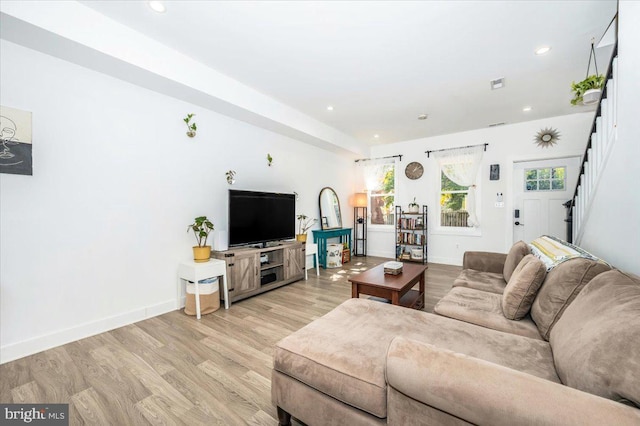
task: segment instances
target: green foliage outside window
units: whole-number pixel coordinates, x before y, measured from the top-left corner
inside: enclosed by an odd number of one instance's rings
[[[371,209],[371,224],[393,224],[393,210],[395,202],[395,165],[393,164],[383,165],[383,174],[378,188],[371,191],[370,201]]]
[[[469,187],[459,185],[450,180],[445,174],[441,172],[441,192],[440,203],[443,211],[458,211],[464,209],[468,188]]]
[[[525,190],[529,191],[565,190],[566,176],[566,167],[556,167],[554,168],[546,168],[525,170]]]

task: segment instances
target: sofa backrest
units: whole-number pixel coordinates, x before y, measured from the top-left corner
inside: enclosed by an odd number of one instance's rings
[[[565,311],[551,332],[550,343],[558,376],[565,385],[607,398],[622,402],[630,402],[640,408],[640,277],[613,270],[598,275],[586,286]]]
[[[543,338],[548,341],[551,330],[567,308],[584,287],[588,283],[597,275],[611,269],[608,264],[584,258],[573,258],[558,265],[549,271],[531,307],[531,316]]]

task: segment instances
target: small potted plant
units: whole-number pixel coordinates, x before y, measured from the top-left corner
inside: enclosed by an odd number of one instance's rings
[[[571,88],[574,93],[574,97],[571,101],[571,105],[591,105],[599,101],[601,92],[605,82],[605,77],[602,75],[592,75],[577,83],[573,81]]]
[[[413,200],[408,206],[408,213],[419,213],[419,205],[416,201],[416,200],[415,196]]]
[[[194,261],[197,262],[208,262],[211,254],[211,246],[207,245],[206,244],[210,232],[215,229],[212,222],[208,220],[206,216],[195,217],[194,223],[188,226],[187,233],[191,230],[194,232],[198,245],[193,247]]]
[[[307,237],[307,232],[317,221],[317,219],[312,219],[308,218],[305,214],[301,214],[296,217],[299,221],[299,231],[296,236],[296,240],[303,243],[306,243]]]

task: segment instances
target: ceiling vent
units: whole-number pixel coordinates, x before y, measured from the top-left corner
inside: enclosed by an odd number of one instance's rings
[[[490,81],[491,89],[494,90],[499,89],[504,87],[504,77],[502,77]]]
[[[497,123],[489,124],[488,128],[489,127],[494,127],[501,126],[506,124],[506,122],[501,122]]]

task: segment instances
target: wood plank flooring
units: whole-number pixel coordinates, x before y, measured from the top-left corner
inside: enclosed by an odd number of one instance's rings
[[[388,260],[374,257],[357,257],[340,269],[321,270],[318,278],[313,270],[309,270],[308,279],[233,304],[229,311],[222,309],[202,317],[201,322],[179,310],[58,347],[8,363],[0,365],[0,403],[69,403],[70,425],[277,425],[277,415],[270,399],[270,383],[273,349],[276,342],[329,311],[351,296],[351,287],[347,277]],[[450,288],[461,268],[430,263],[426,275],[426,311],[432,311],[434,305]]]

